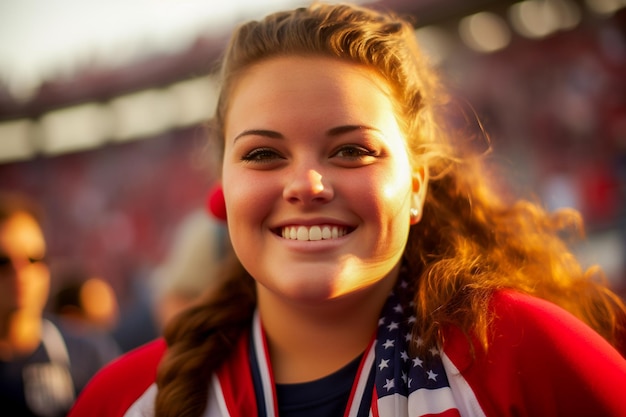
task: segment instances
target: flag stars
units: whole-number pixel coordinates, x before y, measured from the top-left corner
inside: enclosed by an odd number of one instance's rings
[[[420,358],[416,357],[412,359],[413,365],[413,367],[417,367],[418,366],[423,367],[423,362]]]
[[[390,331],[394,330],[399,328],[399,323],[392,321],[388,326],[387,324],[387,329]]]
[[[383,387],[387,389],[387,391],[389,391],[393,388],[395,387],[395,383],[393,379],[384,379],[386,380],[386,384]]]
[[[443,349],[436,343],[430,343],[423,339],[415,327],[418,315],[415,309],[415,303],[411,303],[412,309],[408,303],[400,302],[399,298],[390,298],[387,303],[383,313],[378,321],[378,328],[375,343],[375,358],[373,362],[376,390],[380,396],[397,395],[406,397],[416,390],[427,389],[435,389],[445,386],[447,379],[441,363]],[[419,356],[414,356],[410,351],[415,348],[420,350]]]
[[[435,373],[431,370],[430,370],[427,372],[428,378],[434,381],[438,380],[436,379],[438,375],[438,374]]]

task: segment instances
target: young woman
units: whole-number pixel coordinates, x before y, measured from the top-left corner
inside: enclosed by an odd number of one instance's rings
[[[315,4],[309,7],[275,14],[239,27],[229,45],[222,66],[223,85],[211,133],[219,147],[226,217],[236,260],[224,273],[222,289],[182,314],[166,329],[165,338],[137,350],[103,371],[78,401],[71,416],[417,416],[421,415],[466,416],[626,415],[623,393],[626,376],[622,334],[626,311],[621,300],[581,268],[559,237],[564,228],[580,225],[575,213],[549,214],[533,203],[506,199],[488,179],[486,165],[460,141],[447,133],[440,113],[446,97],[418,49],[411,26],[396,17],[352,6]]]

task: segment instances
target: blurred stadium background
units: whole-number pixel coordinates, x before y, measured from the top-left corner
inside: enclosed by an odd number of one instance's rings
[[[215,101],[215,83],[211,74],[231,28],[240,21],[278,9],[308,3],[285,0],[236,2],[153,0],[115,1],[71,1],[1,0],[0,5],[0,189],[24,191],[39,200],[46,211],[51,261],[60,264],[80,258],[112,284],[122,303],[137,296],[136,289],[164,257],[177,224],[190,212],[202,206],[212,179],[199,152],[204,140],[201,124],[211,114]],[[383,0],[360,2],[413,17],[417,35],[434,63],[447,73],[456,95],[472,107],[490,134],[495,153],[520,189],[536,194],[549,208],[572,207],[581,210],[586,220],[588,241],[577,248],[586,263],[600,263],[614,288],[626,295],[626,13],[626,0],[535,0],[513,1],[465,0]],[[230,9],[218,8],[219,3],[229,3]]]

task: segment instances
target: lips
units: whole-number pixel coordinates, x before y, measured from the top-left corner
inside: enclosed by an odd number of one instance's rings
[[[302,225],[298,226],[290,226],[284,227],[280,230],[280,234],[283,238],[291,240],[310,241],[314,241],[335,239],[343,236],[350,232],[347,227],[334,225],[323,225],[305,226]]]

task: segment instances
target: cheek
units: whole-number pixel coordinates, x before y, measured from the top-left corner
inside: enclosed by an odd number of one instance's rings
[[[246,201],[246,197],[249,192],[247,185],[247,181],[241,176],[246,174],[245,173],[233,166],[225,163],[223,167],[222,178],[221,180],[222,184],[224,197],[227,213],[228,220],[236,217],[232,217],[238,215],[242,208],[242,202]]]
[[[26,271],[24,271],[26,284],[26,292],[31,302],[40,306],[45,305],[48,296],[50,280],[49,279],[49,271],[46,265],[40,264],[34,264],[29,266],[28,266]]]
[[[5,304],[11,304],[13,298],[14,298],[13,294],[15,293],[15,280],[11,279],[7,277],[0,276],[0,311]]]
[[[244,174],[238,177],[237,181],[227,181],[223,182],[225,203],[227,212],[227,218],[237,219],[237,221],[247,222],[252,219],[256,219],[261,216],[270,199],[269,186],[268,182],[263,182],[255,181],[254,176]]]
[[[406,175],[388,170],[380,173],[380,175],[374,177],[378,181],[368,181],[364,186],[361,195],[362,200],[370,202],[369,208],[372,215],[378,216],[384,221],[391,222],[399,220],[404,217],[405,212],[407,213],[410,206],[411,188],[412,184],[409,174]]]
[[[277,188],[267,173],[261,173],[246,169],[239,169],[235,167],[224,168],[222,181],[227,214],[229,232],[231,236],[231,241],[236,252],[240,252],[255,244],[251,241],[256,238],[256,234],[263,231],[264,220],[280,196],[276,193]]]

